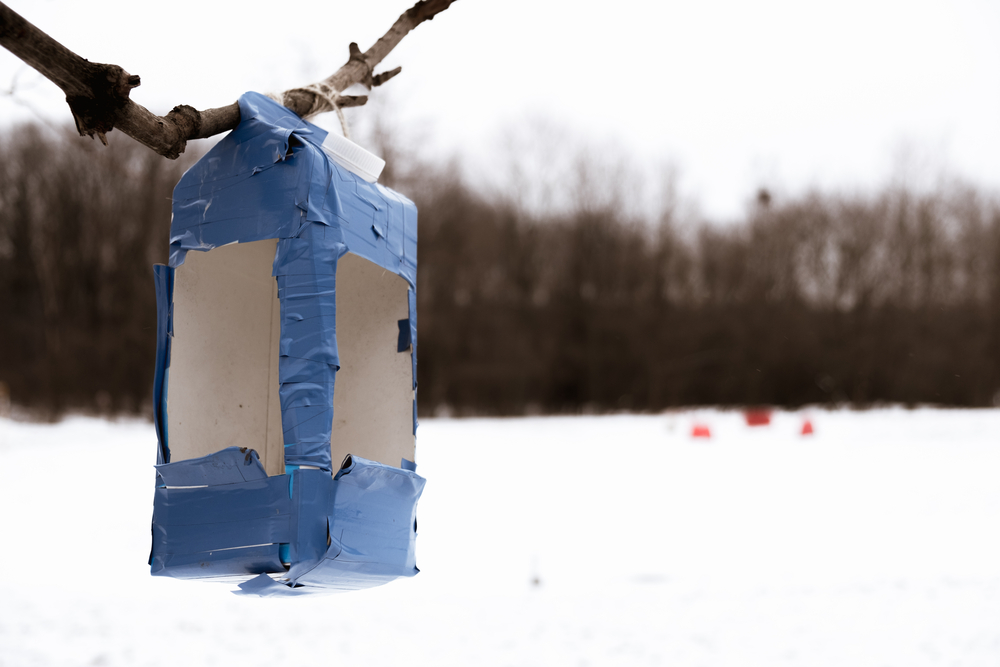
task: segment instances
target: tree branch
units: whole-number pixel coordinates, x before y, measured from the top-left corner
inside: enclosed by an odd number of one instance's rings
[[[68,49],[0,2],[0,44],[59,86],[64,92],[80,134],[99,137],[106,144],[106,134],[116,128],[165,157],[175,159],[183,152],[188,140],[209,137],[235,128],[241,120],[238,103],[200,111],[186,105],[177,106],[163,118],[128,99],[131,89],[141,85],[139,76],[130,74],[117,65],[92,63]],[[340,96],[341,92],[357,82],[369,88],[383,84],[400,72],[401,67],[373,76],[373,70],[411,30],[447,9],[456,0],[421,0],[400,16],[389,30],[373,46],[362,53],[356,43],[350,43],[348,62],[323,81],[284,92],[280,97],[282,104],[304,118],[339,107],[360,106],[367,101],[367,96]]]

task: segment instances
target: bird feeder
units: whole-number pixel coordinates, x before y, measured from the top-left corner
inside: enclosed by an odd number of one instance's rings
[[[153,575],[239,581],[242,593],[268,596],[363,588],[415,573],[416,504],[426,481],[415,473],[416,385],[416,208],[408,199],[374,182],[383,162],[350,142],[330,136],[264,95],[249,92],[240,99],[241,123],[184,175],[174,190],[169,265],[154,267],[159,318],[154,408],[158,447],[150,564]]]

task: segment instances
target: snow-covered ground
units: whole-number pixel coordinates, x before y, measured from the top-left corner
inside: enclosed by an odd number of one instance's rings
[[[419,508],[418,576],[377,589],[328,597],[257,599],[232,596],[227,585],[181,582],[147,575],[155,439],[149,423],[72,418],[53,426],[0,421],[0,665],[394,665],[799,665],[803,666],[1000,665],[1000,411],[891,410],[810,412],[816,435],[799,436],[804,413],[778,413],[771,426],[750,429],[737,412],[701,411],[649,416],[450,420],[424,420],[418,444],[418,471],[430,480]],[[694,423],[710,425],[712,439],[691,438]]]

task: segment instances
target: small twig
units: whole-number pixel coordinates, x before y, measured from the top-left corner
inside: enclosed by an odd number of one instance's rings
[[[27,109],[37,117],[44,125],[48,129],[63,139],[63,128],[54,123],[43,114],[41,113],[39,109],[25,99],[20,96],[19,92],[25,88],[19,85],[19,80],[22,73],[28,66],[25,66],[18,69],[12,78],[9,89],[1,92],[0,95],[8,98],[14,103]],[[31,86],[27,87],[30,91]]]
[[[385,83],[397,75],[401,72],[401,67],[397,66],[396,68],[392,69],[374,76],[372,79],[372,85],[377,87]]]

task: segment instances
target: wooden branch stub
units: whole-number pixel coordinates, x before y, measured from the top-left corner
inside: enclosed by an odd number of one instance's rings
[[[372,67],[368,62],[364,54],[360,49],[356,42],[349,43],[349,56],[348,65],[352,62],[359,62],[363,68],[363,73],[359,82],[370,90],[373,86]]]
[[[201,111],[186,105],[178,105],[164,117],[157,116],[128,98],[131,89],[140,86],[140,78],[115,65],[92,63],[74,53],[23,18],[0,1],[0,44],[59,86],[64,91],[80,135],[98,136],[106,145],[106,134],[116,127],[163,156],[173,159],[182,154],[188,140],[213,136],[235,128],[241,122],[238,103]],[[349,46],[349,61],[324,81],[289,90],[280,97],[282,104],[303,118],[337,108],[361,106],[367,102],[367,96],[343,96],[339,93],[355,83],[361,83],[370,89],[383,84],[400,73],[400,67],[373,76],[373,71],[410,30],[448,8],[456,0],[421,0],[400,16],[386,34],[364,53],[353,41]]]
[[[96,134],[106,146],[105,135],[113,129],[119,113],[129,100],[129,91],[140,84],[139,77],[128,73],[117,65],[93,64],[88,62],[89,70],[82,81],[89,85],[84,93],[67,93],[66,99],[73,115],[77,129],[81,136],[88,135],[92,137]]]

